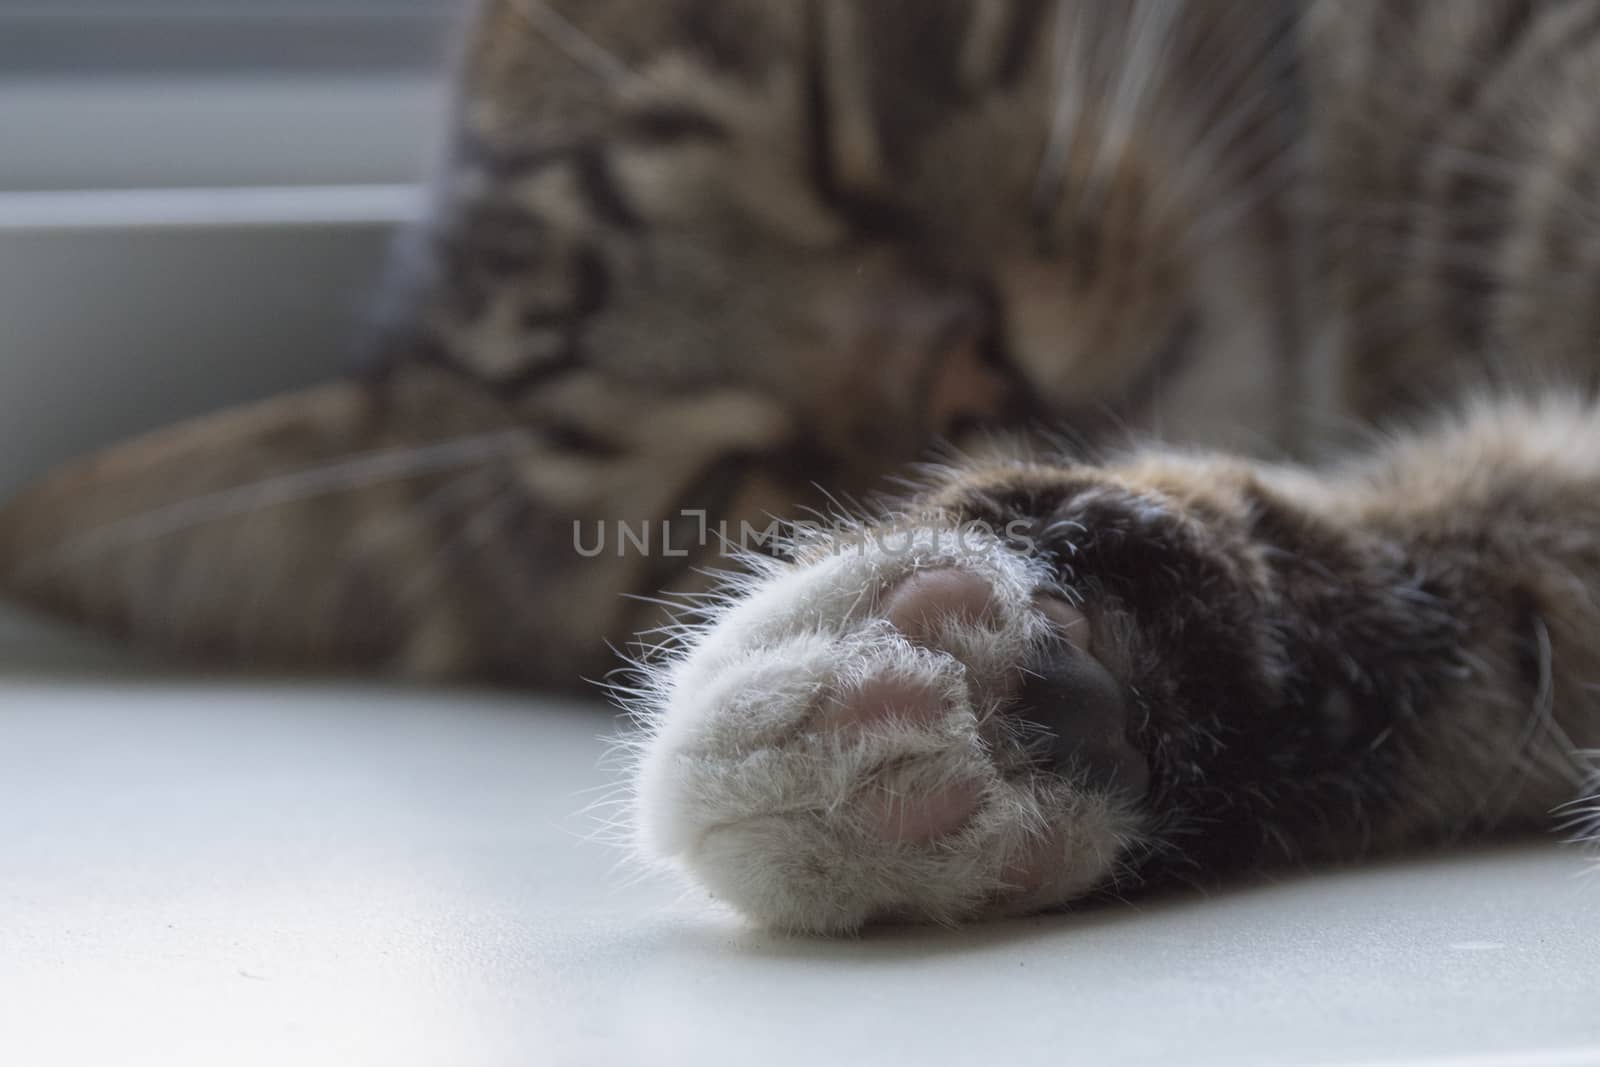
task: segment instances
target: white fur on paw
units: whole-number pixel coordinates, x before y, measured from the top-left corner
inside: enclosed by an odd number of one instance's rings
[[[1037,565],[991,539],[977,546],[969,535],[956,553],[941,549],[942,539],[892,552],[872,543],[769,571],[729,605],[682,654],[657,671],[643,715],[647,728],[637,775],[637,824],[645,852],[683,867],[690,877],[755,920],[787,929],[840,933],[880,919],[956,922],[985,915],[1024,912],[1064,903],[1107,879],[1139,822],[1125,802],[1008,758],[1009,733],[998,710],[1055,624],[1035,600],[1047,576]]]

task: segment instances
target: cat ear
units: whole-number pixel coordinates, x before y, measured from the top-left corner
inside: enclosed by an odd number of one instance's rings
[[[0,587],[25,603],[145,642],[224,659],[248,656],[251,663],[341,668],[388,666],[432,676],[473,669],[464,651],[475,643],[455,605],[416,588],[437,564],[440,525],[430,520],[430,498],[467,511],[494,492],[482,474],[519,447],[521,434],[501,404],[450,375],[419,367],[397,370],[381,381],[337,383],[183,424],[69,463],[0,509]]]

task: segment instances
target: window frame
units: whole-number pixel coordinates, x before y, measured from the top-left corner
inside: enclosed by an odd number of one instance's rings
[[[264,10],[267,0],[129,0],[118,4],[73,0],[0,0],[0,78],[232,75],[393,73],[431,70],[445,62],[456,29],[472,5],[471,0],[336,0],[279,2]]]

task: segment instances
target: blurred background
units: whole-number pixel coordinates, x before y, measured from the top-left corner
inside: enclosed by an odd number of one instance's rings
[[[471,0],[0,0],[0,443],[0,498],[47,466],[103,443],[183,417],[326,378],[342,366],[369,302],[392,229],[415,215],[447,101],[447,70],[454,34]]]

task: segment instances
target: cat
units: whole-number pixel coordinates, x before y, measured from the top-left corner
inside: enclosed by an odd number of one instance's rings
[[[605,674],[630,647],[635,675],[616,686],[642,722],[634,773],[639,843],[759,923],[840,934],[883,919],[957,923],[1278,864],[1351,858],[1569,822],[1588,828],[1600,714],[1600,264],[1600,5],[1579,0],[1282,0],[1079,4],[1018,0],[484,0],[462,47],[460,89],[427,220],[401,238],[363,365],[347,380],[168,430],[66,466],[0,512],[0,569],[13,596],[144,641],[216,657],[562,687]],[[858,502],[900,473],[904,491]],[[769,515],[805,520],[776,536]]]

